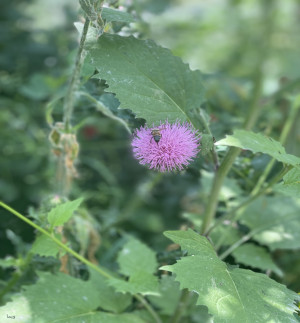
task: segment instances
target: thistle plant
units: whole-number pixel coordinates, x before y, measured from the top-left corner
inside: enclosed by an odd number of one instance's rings
[[[20,247],[13,256],[0,260],[0,285],[5,285],[0,294],[0,323],[14,317],[19,323],[52,322],[71,323],[75,322],[170,323],[188,322],[195,323],[227,323],[256,322],[299,323],[297,289],[285,278],[289,276],[276,260],[287,250],[300,249],[300,203],[299,198],[300,158],[286,151],[284,146],[290,135],[299,115],[300,95],[295,89],[296,80],[269,96],[262,96],[264,88],[264,71],[269,65],[268,56],[271,44],[277,41],[272,32],[275,22],[271,8],[284,2],[259,1],[253,13],[259,12],[263,31],[245,38],[247,27],[239,28],[236,20],[232,30],[240,34],[241,41],[257,60],[253,75],[245,82],[230,79],[224,90],[219,73],[209,75],[191,68],[169,50],[148,39],[143,39],[147,30],[143,24],[130,25],[139,19],[114,2],[91,0],[79,0],[83,15],[76,26],[81,36],[70,80],[58,92],[64,94],[50,102],[47,108],[47,119],[52,129],[50,136],[53,152],[58,159],[57,182],[61,181],[60,198],[47,200],[38,210],[31,208],[27,217],[0,200],[1,210],[17,217],[35,230],[34,241],[24,244],[14,236],[11,241]],[[244,52],[235,53],[227,60],[230,67],[239,61],[246,61]],[[76,134],[84,126],[91,127],[95,136],[82,136]],[[139,7],[134,2],[126,9],[139,13]],[[54,122],[52,114],[54,107],[62,112],[54,115],[61,121]],[[181,172],[197,159],[191,172]],[[14,228],[11,224],[6,233],[12,238]],[[205,31],[195,34],[198,43]],[[283,111],[282,125],[277,115]],[[222,28],[226,16],[222,10]],[[260,36],[262,46],[256,46]],[[241,75],[246,79],[246,67]],[[81,166],[75,169],[76,160]]]
[[[191,124],[187,123],[182,124],[178,121],[172,124],[167,121],[158,125],[158,140],[156,141],[153,134],[153,128],[143,127],[135,131],[133,140],[131,144],[133,148],[134,155],[139,161],[140,165],[146,165],[151,169],[157,170],[161,172],[167,172],[177,170],[183,170],[185,166],[188,166],[192,160],[196,157],[200,150],[200,141],[201,137],[196,129],[195,130]]]

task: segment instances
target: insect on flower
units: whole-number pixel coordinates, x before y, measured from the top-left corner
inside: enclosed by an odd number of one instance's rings
[[[162,129],[157,128],[153,128],[151,131],[152,138],[150,140],[151,143],[152,139],[154,139],[154,141],[158,144],[162,136],[161,134],[161,130],[167,129],[165,128],[160,128]]]
[[[150,169],[154,169],[163,172],[178,170],[183,170],[186,165],[187,167],[196,156],[200,150],[200,143],[201,135],[193,127],[189,122],[181,123],[177,120],[174,124],[167,121],[163,123],[161,122],[159,127],[149,128],[146,126],[136,130],[133,136],[132,144],[134,156],[138,159],[140,164],[147,165]]]

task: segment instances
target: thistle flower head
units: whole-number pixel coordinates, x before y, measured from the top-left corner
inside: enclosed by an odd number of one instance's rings
[[[134,156],[138,159],[140,164],[147,165],[150,169],[154,169],[163,172],[175,170],[181,170],[190,163],[200,150],[199,147],[201,137],[191,124],[187,123],[182,124],[178,121],[172,124],[167,121],[166,122],[155,128],[142,127],[136,130],[132,142]]]

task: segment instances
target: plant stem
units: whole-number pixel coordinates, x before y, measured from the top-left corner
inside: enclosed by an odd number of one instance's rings
[[[176,308],[176,310],[171,318],[170,317],[169,323],[176,323],[180,322],[180,320],[186,309],[188,300],[190,296],[190,292],[186,288],[182,290],[180,299]]]
[[[83,29],[78,49],[75,61],[75,63],[71,78],[70,83],[68,87],[64,102],[64,116],[65,130],[66,132],[70,132],[72,113],[73,113],[74,103],[75,92],[78,86],[78,83],[81,69],[83,61],[83,53],[84,45],[86,38],[90,22],[91,21],[87,18],[86,18]]]
[[[213,226],[209,229],[209,233],[216,227],[222,223],[225,219],[228,220],[237,221],[243,213],[244,208],[256,199],[264,194],[275,184],[280,180],[281,180],[286,173],[291,169],[291,166],[286,166],[270,181],[268,185],[263,188],[254,195],[250,195],[248,199],[247,199],[224,216],[220,217]],[[220,236],[218,240],[215,245],[215,249],[218,250],[227,236],[227,232],[224,232],[224,234]],[[232,219],[232,218],[239,210],[243,210],[238,214]]]
[[[222,260],[226,258],[229,254],[241,245],[247,241],[254,235],[255,231],[251,231],[250,233],[244,236],[239,240],[232,245],[219,256],[220,260]]]
[[[213,184],[211,189],[210,196],[206,209],[204,218],[201,230],[201,234],[207,234],[209,227],[215,216],[217,208],[219,195],[224,180],[233,164],[235,159],[239,154],[241,150],[240,148],[230,147],[221,164],[214,178]],[[243,129],[250,130],[255,123],[259,115],[260,110],[260,106],[259,102],[261,95],[262,91],[263,77],[263,64],[269,47],[266,41],[266,44],[262,48],[260,55],[260,59],[258,64],[256,70],[253,81],[254,85],[251,97],[249,104],[248,114],[244,123]],[[271,28],[272,24],[272,20],[270,15],[270,11],[267,7],[267,1],[262,4],[264,5],[263,9],[266,16],[267,21],[266,30],[267,35],[270,35]]]
[[[203,110],[201,109],[200,108],[199,118],[204,128],[209,135],[213,138],[213,136],[211,132],[210,128],[207,122],[206,121]],[[219,167],[219,161],[217,153],[215,149],[215,148],[214,144],[211,150],[211,153],[213,161],[215,166],[215,170],[217,170]]]
[[[282,145],[286,142],[286,140],[295,120],[299,109],[300,107],[300,96],[297,96],[294,100],[291,106],[290,112],[287,119],[286,120],[284,125],[280,136],[279,141]],[[264,184],[276,161],[275,158],[272,158],[264,170],[264,171],[257,182],[257,183],[251,192],[250,195],[255,195],[261,188],[263,184]]]
[[[12,208],[0,200],[0,206],[2,207],[22,220],[34,228],[48,237],[63,249],[72,255],[77,259],[103,276],[110,279],[114,277],[108,273],[103,269],[99,266],[97,266],[89,261],[73,250],[68,247],[50,233],[33,222]],[[134,297],[143,304],[148,311],[154,319],[156,323],[162,323],[158,315],[147,301],[141,295],[135,294]]]

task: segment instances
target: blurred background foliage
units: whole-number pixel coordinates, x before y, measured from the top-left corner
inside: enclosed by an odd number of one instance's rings
[[[206,108],[211,120],[212,132],[217,140],[241,125],[251,104],[261,104],[261,113],[253,131],[261,131],[277,139],[289,109],[286,95],[300,90],[299,44],[300,4],[297,0],[276,1],[272,0],[176,0],[124,0],[105,2],[114,7],[121,6],[137,17],[137,23],[125,26],[116,23],[110,28],[123,35],[133,34],[141,38],[151,38],[161,45],[169,48],[193,68],[202,70],[207,96]],[[23,213],[28,213],[38,221],[59,195],[56,172],[57,162],[48,139],[50,130],[45,118],[48,101],[64,95],[78,43],[78,34],[72,23],[81,19],[78,3],[72,0],[2,0],[0,6],[0,148],[0,195],[2,200]],[[201,157],[187,170],[179,174],[159,174],[140,166],[132,156],[129,135],[121,124],[105,116],[89,101],[81,98],[76,101],[73,124],[77,126],[80,151],[77,163],[78,178],[72,183],[71,198],[84,197],[86,206],[67,228],[73,247],[104,265],[111,267],[126,233],[133,234],[158,251],[162,260],[169,243],[162,235],[163,230],[177,229],[188,224],[186,214],[202,214],[207,196],[207,172],[214,171],[208,156]],[[268,161],[267,157],[244,152],[236,161],[222,202],[224,207],[250,190]],[[23,258],[35,236],[29,226],[1,209],[0,214],[0,258],[7,255]],[[91,71],[83,69],[81,89],[108,103],[113,113],[126,120],[132,130],[144,123],[128,111],[117,111],[118,102],[113,95],[103,94],[106,84],[87,77]],[[278,251],[272,256],[285,273],[281,281],[297,292],[300,288],[298,271],[300,264],[296,252]],[[288,152],[300,156],[300,132],[298,115],[286,146]],[[33,264],[38,268],[58,266],[57,262],[46,261],[41,257],[35,257]],[[63,118],[59,99],[51,116],[58,122]],[[10,277],[11,271],[0,267],[0,278],[3,282]],[[32,268],[28,268],[25,280],[32,280]]]

